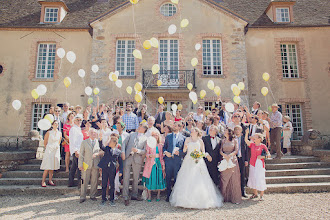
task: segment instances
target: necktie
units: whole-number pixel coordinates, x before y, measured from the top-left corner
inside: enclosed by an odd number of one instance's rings
[[[162,113],[159,114],[160,121],[162,121]]]
[[[215,139],[215,137],[210,137],[211,139]]]

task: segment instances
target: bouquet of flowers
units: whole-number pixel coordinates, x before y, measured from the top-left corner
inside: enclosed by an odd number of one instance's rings
[[[199,151],[197,151],[196,148],[193,152],[192,151],[190,155],[194,160],[195,158],[195,160],[196,165],[199,161],[199,159],[205,157],[205,154],[203,152]]]

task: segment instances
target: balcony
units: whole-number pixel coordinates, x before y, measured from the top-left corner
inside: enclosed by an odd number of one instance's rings
[[[182,89],[187,89],[187,84],[190,83],[193,85],[193,88],[197,88],[195,86],[195,69],[193,70],[162,70],[158,73],[154,75],[153,73],[152,75],[152,70],[142,70],[143,74],[143,88],[147,90],[161,90]],[[158,79],[162,81],[162,85],[158,87],[157,83]]]

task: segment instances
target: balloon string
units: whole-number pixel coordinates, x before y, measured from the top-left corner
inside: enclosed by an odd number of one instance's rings
[[[133,17],[132,15],[133,20],[133,24],[134,28],[135,37],[137,37],[137,32],[135,20],[135,12],[134,7],[135,7],[133,3],[132,7],[132,11]],[[141,38],[137,38],[141,46],[142,48],[143,46],[143,45],[140,39]]]
[[[270,86],[268,82],[269,81],[266,81],[268,85],[270,91],[272,95],[274,102],[276,102],[274,95]]]
[[[67,86],[66,88],[66,103],[67,101]]]
[[[21,126],[21,119],[19,119],[19,127],[17,131],[17,139],[18,137]]]
[[[62,77],[60,73],[62,65],[62,59],[61,57],[59,69],[58,76]]]
[[[268,97],[264,96],[265,98],[266,106],[267,106],[266,110],[268,110],[268,105],[267,98]]]

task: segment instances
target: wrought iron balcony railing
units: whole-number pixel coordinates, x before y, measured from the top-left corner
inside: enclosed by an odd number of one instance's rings
[[[183,89],[187,88],[187,84],[190,83],[194,86],[192,87],[195,88],[195,69],[193,70],[162,70],[158,73],[154,75],[153,73],[152,75],[152,70],[142,70],[143,74],[143,85],[144,89],[172,89],[174,88],[179,89]],[[161,86],[158,86],[157,83],[158,80],[161,80],[162,83]]]

